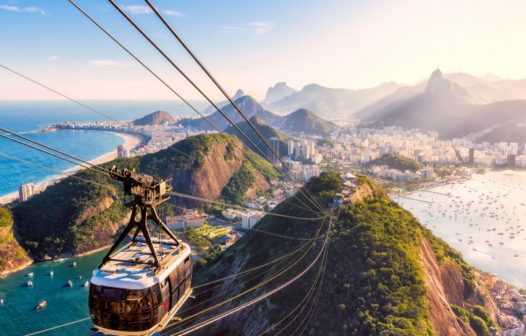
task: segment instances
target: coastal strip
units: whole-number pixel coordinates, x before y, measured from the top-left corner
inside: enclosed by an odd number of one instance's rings
[[[40,182],[35,183],[36,189],[40,192],[44,191],[46,188],[59,182],[65,178],[70,176],[83,168],[80,166],[76,166],[67,170],[61,175],[53,175]],[[112,134],[118,136],[124,140],[123,147],[129,150],[136,148],[145,143],[146,140],[143,136],[120,132],[111,131]],[[93,164],[98,165],[111,161],[118,158],[117,150],[115,149],[94,159],[87,161]],[[0,205],[6,205],[18,200],[19,196],[18,192],[13,192],[8,194],[0,196]]]

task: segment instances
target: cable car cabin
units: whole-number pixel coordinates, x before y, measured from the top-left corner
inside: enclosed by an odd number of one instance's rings
[[[98,330],[104,333],[114,335],[149,335],[165,327],[170,320],[191,294],[191,286],[192,268],[190,247],[185,242],[178,245],[168,244],[161,240],[152,242],[162,267],[156,274],[153,265],[153,258],[148,246],[143,242],[134,242],[112,256],[111,260],[94,272],[90,282],[89,301],[90,312],[93,323]]]

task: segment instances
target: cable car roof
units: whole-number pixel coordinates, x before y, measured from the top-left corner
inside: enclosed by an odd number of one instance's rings
[[[103,267],[94,271],[90,282],[95,285],[118,288],[131,289],[143,289],[148,288],[159,282],[159,279],[163,279],[169,274],[191,254],[189,245],[182,243],[178,246],[171,244],[166,244],[161,241],[161,246],[159,246],[159,241],[155,241],[153,245],[156,250],[162,266],[161,271],[157,274],[155,274],[154,260],[146,243],[141,242],[137,242],[124,248],[113,256],[111,261],[107,262]]]

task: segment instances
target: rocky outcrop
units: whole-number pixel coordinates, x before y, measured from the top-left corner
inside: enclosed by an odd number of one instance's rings
[[[11,212],[5,208],[0,208],[0,277],[23,268],[32,263],[32,261],[24,250],[19,244],[15,237],[13,229],[13,222]]]
[[[458,266],[452,263],[447,263],[440,265],[436,258],[435,254],[427,239],[423,239],[420,244],[423,268],[425,273],[426,289],[426,296],[432,325],[436,335],[443,336],[467,335],[472,336],[476,336],[475,332],[463,321],[458,318],[450,307],[451,303],[462,306],[464,300],[463,295],[464,287],[462,274]]]

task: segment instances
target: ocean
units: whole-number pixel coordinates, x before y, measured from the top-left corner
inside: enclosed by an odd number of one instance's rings
[[[461,253],[466,261],[473,266],[484,271],[496,274],[502,279],[518,287],[526,288],[526,172],[510,171],[493,171],[483,174],[474,174],[471,179],[463,182],[441,186],[424,191],[418,191],[407,196],[413,199],[401,198],[395,199],[398,203],[411,212],[427,227]]]
[[[68,101],[0,101],[0,126],[16,132],[29,132],[41,129],[49,125],[65,121],[90,121],[105,120],[101,116],[80,106]],[[66,130],[50,133],[26,134],[26,136],[38,141],[75,155],[85,160],[92,160],[115,149],[118,145],[123,143],[123,139],[112,133],[96,131],[81,131]],[[157,110],[165,110],[176,116],[191,116],[190,111],[183,105],[176,101],[86,101],[85,103],[117,120],[132,120]],[[55,175],[51,172],[0,157],[0,197],[18,190],[19,185],[27,183],[36,183],[49,179]],[[74,165],[1,138],[0,143],[0,151],[9,155],[18,157],[60,171],[69,170]]]
[[[43,334],[57,336],[86,335],[93,333],[90,329],[92,325],[89,317],[88,302],[88,288],[84,287],[85,281],[89,281],[93,270],[98,266],[104,255],[105,251],[101,251],[90,255],[66,260],[59,262],[46,262],[34,264],[22,271],[11,274],[4,278],[0,278],[0,299],[4,299],[4,304],[0,305],[0,335],[13,336],[24,335],[72,322],[79,321],[79,322],[50,331]],[[32,309],[44,298],[48,304],[45,309],[38,311]],[[26,287],[27,282],[31,279],[33,283],[33,287]],[[66,285],[70,279],[73,283],[73,288]],[[72,267],[72,261],[77,261],[77,267]],[[26,276],[30,272],[34,273],[32,278]],[[53,270],[53,276],[48,275]]]
[[[35,264],[22,271],[14,273],[0,279],[0,299],[4,299],[4,304],[0,306],[0,335],[24,335],[63,324],[88,318],[87,297],[88,290],[83,285],[100,262],[104,251],[90,255],[60,262],[48,262]],[[0,101],[0,126],[18,132],[31,132],[64,121],[92,121],[103,120],[100,116],[68,101]],[[98,131],[79,131],[66,130],[48,133],[30,133],[26,136],[89,161],[115,149],[117,145],[123,143],[123,139],[111,133]],[[87,104],[118,120],[132,120],[157,110],[169,111],[173,116],[192,116],[187,108],[177,101],[126,101],[88,101]],[[0,157],[0,196],[16,191],[20,184],[43,181],[54,177],[53,173]],[[0,152],[19,157],[59,171],[70,169],[74,165],[46,155],[4,139],[0,139]],[[49,331],[44,335],[90,335],[91,324],[90,319]],[[48,307],[39,312],[31,310],[42,299],[47,299]],[[28,272],[34,272],[34,288],[25,287]],[[71,279],[75,285],[71,288],[63,286]],[[78,262],[78,267],[69,267],[74,259]],[[48,275],[51,270],[55,271],[53,277]]]

